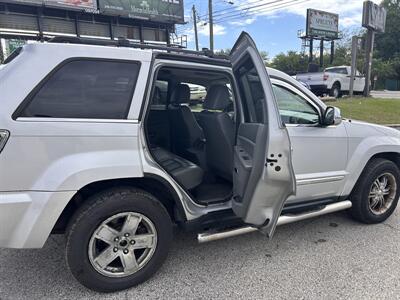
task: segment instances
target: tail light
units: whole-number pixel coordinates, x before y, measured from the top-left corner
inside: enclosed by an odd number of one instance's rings
[[[329,76],[328,74],[324,74],[323,77],[323,81],[324,81],[328,80]]]
[[[9,131],[5,130],[0,130],[0,154],[3,149],[8,139],[10,134]]]

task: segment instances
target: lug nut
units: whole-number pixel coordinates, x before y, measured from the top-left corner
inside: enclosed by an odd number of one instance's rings
[[[118,236],[117,238],[116,236],[114,239],[115,242],[118,242],[119,240]]]
[[[123,252],[124,254],[128,254],[129,252],[129,250],[128,249],[124,249]]]
[[[136,243],[135,240],[131,240],[130,243],[132,245],[134,245]]]
[[[113,251],[116,252],[118,251],[118,248],[116,247],[114,247]]]
[[[125,237],[129,237],[130,234],[129,233],[125,233],[124,235]]]

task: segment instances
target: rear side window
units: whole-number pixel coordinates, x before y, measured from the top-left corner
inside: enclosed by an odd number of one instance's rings
[[[329,68],[331,69],[326,69],[326,72],[334,73],[343,74],[347,75],[348,73],[346,68]]]
[[[140,67],[139,63],[132,62],[93,60],[75,60],[65,64],[51,75],[39,88],[37,92],[28,100],[28,103],[18,116],[25,117],[68,118],[109,119],[123,119],[127,118],[128,113]]]

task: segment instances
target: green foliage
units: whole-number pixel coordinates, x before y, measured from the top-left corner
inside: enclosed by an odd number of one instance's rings
[[[229,55],[231,51],[231,48],[228,48],[224,49],[216,50],[214,53],[217,55]]]
[[[308,68],[308,56],[302,54],[295,51],[289,51],[286,53],[281,53],[276,56],[268,66],[290,74],[293,74],[301,72],[306,72]]]
[[[385,33],[376,35],[375,42],[376,56],[385,60],[389,60],[399,56],[400,54],[400,0],[383,0],[382,5],[387,9],[386,29]]]

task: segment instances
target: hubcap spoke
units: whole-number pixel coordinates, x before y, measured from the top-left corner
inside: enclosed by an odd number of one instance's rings
[[[382,189],[386,188],[388,181],[387,177],[385,176],[383,176],[382,179],[380,187]]]
[[[375,191],[371,191],[369,195],[369,198],[375,198],[377,194],[377,192]]]
[[[107,225],[102,225],[97,232],[95,236],[97,238],[111,245],[113,243],[115,238],[118,237],[119,233],[119,232]]]
[[[116,252],[114,252],[113,247],[111,247],[111,246],[107,248],[95,258],[95,262],[101,269],[105,269],[111,262],[117,258],[119,254]]]
[[[154,238],[155,238],[154,234],[143,234],[141,235],[136,235],[134,238],[135,243],[133,247],[135,249],[152,248],[154,245]]]
[[[126,218],[125,222],[122,229],[122,233],[124,233],[128,232],[132,234],[135,234],[136,231],[138,226],[141,221],[141,217],[135,216],[131,214],[129,214]]]
[[[133,251],[132,251],[127,254],[124,254],[120,256],[121,261],[125,272],[131,272],[137,269],[138,269],[138,264],[135,255]]]
[[[379,203],[379,199],[378,198],[374,198],[372,201],[372,203],[370,205],[371,209],[374,209],[377,205]]]
[[[376,189],[380,189],[380,183],[379,179],[376,179],[373,184],[374,185]]]

